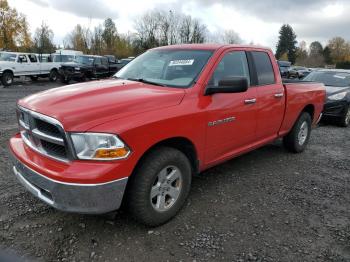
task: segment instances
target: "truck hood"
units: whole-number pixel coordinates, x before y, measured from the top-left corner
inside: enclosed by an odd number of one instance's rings
[[[103,81],[96,81],[56,88],[35,94],[22,99],[17,104],[31,110],[41,113],[59,120],[67,131],[86,131],[98,125],[114,120],[152,110],[158,110],[162,108],[178,105],[183,99],[185,93],[184,89],[161,87],[132,81],[124,80],[111,79]]]

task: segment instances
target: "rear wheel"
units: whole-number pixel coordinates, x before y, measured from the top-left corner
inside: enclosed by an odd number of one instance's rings
[[[52,82],[56,82],[58,77],[58,73],[57,70],[53,69],[50,71],[49,80]]]
[[[166,147],[162,147],[156,149],[149,154],[147,156],[138,167],[136,171],[130,179],[127,192],[127,203],[128,211],[140,222],[149,226],[157,226],[166,222],[175,216],[184,204],[190,190],[192,176],[190,163],[187,157],[180,151],[176,149]]]
[[[344,116],[340,119],[339,124],[340,126],[344,127],[348,127],[350,123],[350,104],[349,104],[346,109],[345,112]]]
[[[6,87],[7,87],[13,84],[13,76],[12,72],[6,71],[5,71],[2,76],[1,79],[1,81],[5,88]]]
[[[311,131],[311,124],[312,122],[311,117],[309,113],[303,112],[300,116],[296,123],[294,125],[292,129],[283,139],[284,146],[290,151],[295,153],[299,153],[304,151],[308,143],[310,137]]]

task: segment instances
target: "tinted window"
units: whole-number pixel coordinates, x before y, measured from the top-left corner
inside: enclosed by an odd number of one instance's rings
[[[27,62],[27,58],[26,55],[19,55],[18,58],[18,62],[26,63]]]
[[[275,83],[273,67],[272,66],[271,61],[268,54],[264,52],[251,52],[252,56],[253,57],[257,73],[258,83],[258,85],[266,85],[273,84]]]
[[[109,65],[108,60],[107,58],[101,58],[102,62],[103,65],[108,66]]]
[[[94,64],[99,65],[101,65],[101,59],[99,58],[95,58]]]
[[[233,77],[246,77],[248,80],[248,84],[250,80],[249,74],[249,70],[246,55],[244,51],[234,51],[236,52],[231,52],[226,54],[217,67],[214,72],[210,81],[209,80],[209,85],[219,86],[218,85],[219,81],[226,78]]]
[[[32,63],[36,63],[37,62],[37,58],[36,55],[32,54],[29,54],[28,56],[30,60]]]

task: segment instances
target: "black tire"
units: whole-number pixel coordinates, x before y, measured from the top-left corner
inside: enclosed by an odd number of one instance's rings
[[[30,79],[34,82],[38,80],[38,76],[30,76]]]
[[[68,84],[70,80],[69,79],[64,77],[64,76],[61,75],[60,78],[60,82],[64,84]]]
[[[13,84],[13,73],[9,71],[5,71],[2,76],[1,79],[1,81],[4,87],[7,87]]]
[[[294,153],[300,153],[304,151],[307,146],[310,137],[311,131],[311,124],[312,122],[310,114],[306,112],[303,112],[298,119],[294,125],[292,129],[283,139],[283,143],[286,149]]]
[[[342,116],[338,123],[340,125],[338,126],[344,127],[348,127],[350,124],[350,104],[346,107],[345,111],[344,116]]]
[[[59,74],[58,75],[58,71],[56,69],[52,69],[50,72],[49,76],[49,80],[52,82],[56,82]]]
[[[84,72],[80,80],[82,82],[88,81],[87,80],[87,78],[85,73]]]
[[[159,147],[148,154],[137,167],[130,179],[128,183],[128,187],[126,195],[126,205],[127,209],[136,220],[145,225],[154,227],[165,223],[171,219],[177,214],[184,204],[190,191],[192,176],[191,169],[191,165],[187,157],[180,151],[173,148],[163,147]],[[178,183],[179,189],[176,200],[171,199],[167,202],[166,197],[171,198],[169,189],[161,188],[168,182],[168,187],[173,186],[174,182]],[[168,173],[168,168],[174,168],[176,173],[182,178],[176,181],[170,182],[170,173]],[[166,210],[161,210],[161,204],[158,204],[158,198],[164,198],[164,207],[169,204]],[[163,181],[159,178],[163,172],[160,171],[165,171],[167,175]],[[159,192],[152,199],[151,194],[152,187],[154,192]]]

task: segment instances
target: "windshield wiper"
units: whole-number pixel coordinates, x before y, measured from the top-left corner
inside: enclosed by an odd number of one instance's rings
[[[151,81],[141,78],[127,78],[127,80],[140,82],[143,83],[154,85],[158,86],[167,87],[167,85]]]

